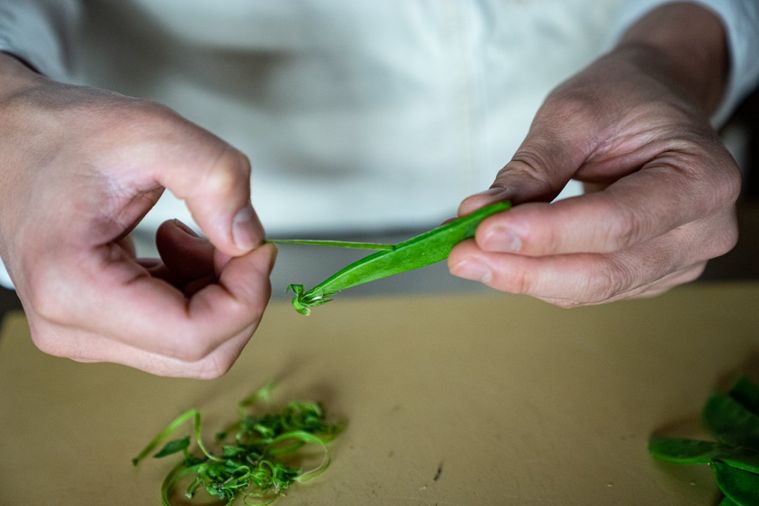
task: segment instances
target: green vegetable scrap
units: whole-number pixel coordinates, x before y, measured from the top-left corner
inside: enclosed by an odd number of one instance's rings
[[[155,450],[184,424],[192,420],[194,438],[199,451],[194,453],[189,450],[191,443],[190,435],[167,442],[153,457],[160,458],[181,452],[183,457],[164,479],[161,489],[162,506],[171,506],[170,498],[176,485],[183,480],[190,480],[184,494],[186,498],[192,499],[201,487],[211,496],[231,506],[241,497],[246,505],[268,505],[284,494],[294,482],[303,483],[316,477],[326,470],[330,462],[327,445],[342,429],[342,425],[326,421],[324,410],[319,404],[311,402],[290,402],[278,413],[252,413],[252,408],[262,400],[268,400],[272,387],[271,383],[239,403],[239,420],[216,435],[216,442],[221,451],[216,454],[209,451],[202,440],[201,415],[196,409],[190,409],[176,418],[149,443],[132,461],[135,466]],[[304,458],[298,451],[306,445],[314,445],[322,451],[322,461],[314,469],[304,470],[293,465]]]
[[[333,295],[345,289],[433,264],[446,259],[455,245],[464,240],[473,237],[480,222],[491,215],[508,210],[511,206],[509,200],[489,205],[397,244],[385,244],[322,240],[301,240],[297,239],[268,241],[277,244],[294,244],[379,250],[374,253],[348,265],[309,290],[300,284],[292,284],[287,288],[294,293],[292,304],[296,311],[309,316],[311,308],[331,301]]]
[[[717,440],[716,442],[656,436],[652,437],[649,442],[649,453],[659,460],[680,464],[707,464],[713,469],[718,486],[723,494],[722,506],[754,506],[759,504],[759,387],[743,376],[733,386],[727,393],[714,394],[708,400],[702,412],[702,419],[705,427]]]

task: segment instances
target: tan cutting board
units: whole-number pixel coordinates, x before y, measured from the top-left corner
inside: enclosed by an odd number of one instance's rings
[[[314,399],[323,401],[330,412],[349,419],[348,431],[332,444],[334,463],[318,481],[293,489],[280,506],[311,505],[712,505],[716,495],[708,469],[659,465],[646,456],[646,440],[652,431],[695,418],[708,393],[750,362],[759,338],[759,284],[694,286],[657,299],[564,311],[530,299],[495,294],[430,297],[353,299],[344,296],[303,318],[282,302],[271,307],[261,328],[231,372],[224,379],[208,382],[157,378],[119,366],[80,364],[43,355],[31,345],[22,314],[6,318],[0,343],[0,505],[157,505],[159,484],[171,462],[150,460],[135,470],[129,460],[167,421],[189,406],[206,413],[207,435],[235,417],[235,401],[273,377],[279,381],[278,400]]]

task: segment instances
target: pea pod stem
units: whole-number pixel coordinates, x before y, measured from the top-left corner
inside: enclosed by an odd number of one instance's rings
[[[283,244],[305,244],[309,245],[364,248],[380,250],[346,266],[309,290],[305,290],[304,285],[292,284],[287,288],[294,293],[292,304],[296,311],[305,315],[310,314],[311,308],[329,302],[333,295],[343,290],[379,279],[427,266],[446,259],[455,245],[464,240],[473,237],[479,224],[487,217],[507,210],[512,206],[508,200],[485,206],[468,215],[456,219],[394,245],[371,243],[356,243],[339,241],[305,240],[276,240],[271,242]]]

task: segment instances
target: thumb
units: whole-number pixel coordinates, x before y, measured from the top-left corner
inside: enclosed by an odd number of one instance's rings
[[[490,189],[470,196],[463,200],[458,211],[459,215],[468,214],[485,205],[499,201],[510,200],[516,204],[531,201],[550,201],[556,197],[588,157],[591,151],[591,143],[587,140],[593,137],[586,126],[582,127],[580,118],[567,118],[563,121],[561,111],[550,100],[538,111],[527,136],[511,159],[498,173]]]

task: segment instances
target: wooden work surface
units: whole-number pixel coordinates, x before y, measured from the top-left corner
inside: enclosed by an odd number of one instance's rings
[[[22,314],[7,317],[0,342],[0,505],[158,505],[159,484],[172,462],[149,460],[134,470],[129,459],[167,422],[186,408],[198,407],[205,416],[206,435],[235,419],[236,400],[274,377],[279,383],[275,397],[281,400],[322,400],[330,412],[349,420],[348,430],[332,444],[333,465],[321,478],[305,486],[297,486],[278,505],[637,505],[714,505],[716,494],[708,468],[668,466],[654,463],[645,452],[649,433],[696,417],[708,393],[750,362],[759,340],[759,284],[737,285],[702,285],[681,289],[657,299],[566,311],[526,298],[495,294],[379,299],[342,297],[302,318],[283,302],[272,305],[258,333],[226,378],[209,382],[157,378],[119,366],[80,364],[43,355],[30,342]]]

